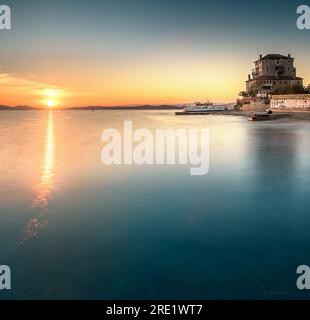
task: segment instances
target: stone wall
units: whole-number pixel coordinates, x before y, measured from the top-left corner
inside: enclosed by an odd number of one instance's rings
[[[241,108],[242,111],[265,111],[269,109],[269,105],[264,104],[266,103],[259,102],[255,102],[253,101],[248,104],[244,104]]]
[[[294,94],[290,95],[273,95],[271,99],[270,108],[275,111],[289,111],[293,112],[298,111],[310,111],[310,94]]]

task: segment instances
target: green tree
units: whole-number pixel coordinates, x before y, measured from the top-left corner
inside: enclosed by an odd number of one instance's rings
[[[291,86],[287,86],[278,88],[274,90],[273,89],[273,94],[302,94],[307,93],[307,89],[300,85],[295,85]]]
[[[241,91],[240,93],[239,91],[239,96],[240,96],[244,98],[249,97],[248,93],[245,91]]]

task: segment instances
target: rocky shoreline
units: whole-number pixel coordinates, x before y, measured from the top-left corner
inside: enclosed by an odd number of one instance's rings
[[[273,114],[281,116],[280,117],[280,119],[286,119],[310,121],[310,112],[308,111],[304,111],[290,112],[285,111],[281,112],[273,112]],[[225,115],[229,115],[238,116],[248,117],[250,112],[248,111],[225,111],[221,114]]]

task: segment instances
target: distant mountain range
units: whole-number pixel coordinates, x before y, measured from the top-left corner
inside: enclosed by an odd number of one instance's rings
[[[101,106],[91,106],[77,107],[65,108],[68,110],[170,110],[183,108],[181,106],[169,105],[142,105],[140,106],[107,106],[109,107]]]
[[[61,108],[61,110],[169,110],[180,109],[183,107],[179,105],[178,106],[174,105],[140,105],[138,106],[106,106],[108,107],[102,106],[89,106],[75,107]],[[39,108],[28,106],[17,106],[13,107],[0,105],[0,111],[3,110],[40,110],[44,109],[45,110],[47,108]]]
[[[31,107],[29,106],[17,106],[13,107],[9,106],[0,105],[0,110],[37,110],[38,108]]]

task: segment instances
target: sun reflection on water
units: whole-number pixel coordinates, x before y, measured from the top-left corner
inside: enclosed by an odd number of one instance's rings
[[[53,111],[49,111],[48,123],[47,127],[45,144],[44,159],[42,166],[40,183],[34,200],[32,205],[35,207],[46,208],[49,200],[52,194],[54,187],[53,179],[54,175],[54,128]]]
[[[36,191],[34,199],[32,203],[32,209],[37,210],[36,215],[29,220],[25,229],[23,233],[22,239],[25,240],[30,237],[36,236],[40,230],[48,224],[48,221],[46,216],[49,202],[51,198],[55,187],[54,182],[55,153],[54,125],[53,111],[49,111],[47,125],[45,142],[44,155],[40,175],[40,180],[38,185]]]

